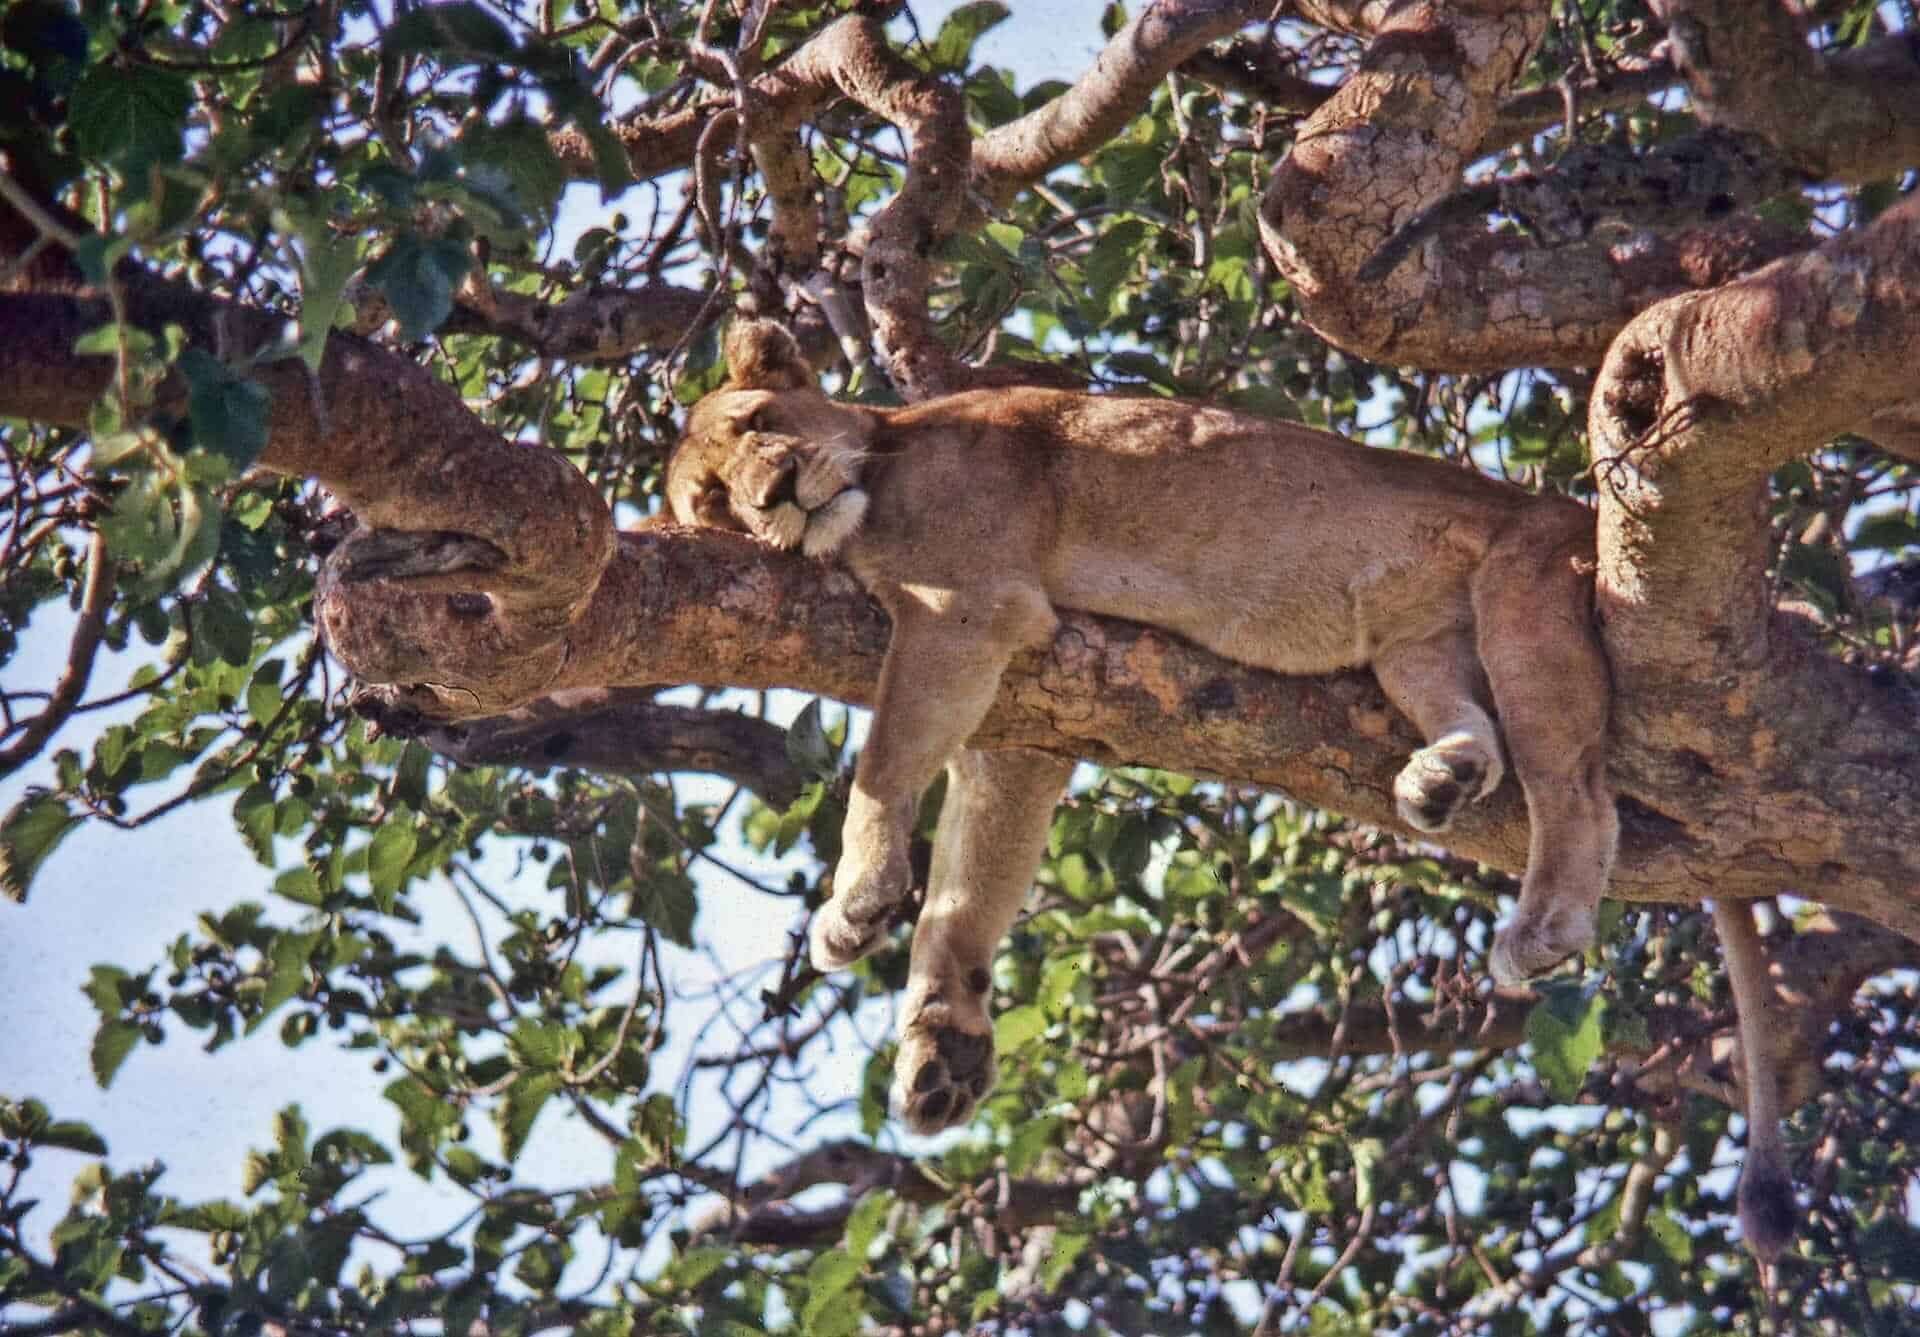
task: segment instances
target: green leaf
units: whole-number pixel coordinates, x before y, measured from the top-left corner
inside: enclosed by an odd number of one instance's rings
[[[114,164],[131,175],[142,172],[150,162],[178,160],[192,89],[184,77],[143,65],[120,67],[101,63],[89,70],[75,87],[68,105],[68,120],[77,150],[85,156]]]
[[[662,1274],[662,1281],[673,1289],[690,1290],[698,1286],[728,1261],[732,1252],[729,1248],[715,1245],[689,1249],[671,1262]]]
[[[525,1016],[516,1021],[508,1039],[509,1052],[520,1065],[528,1069],[549,1070],[563,1068],[579,1052],[580,1036],[577,1030],[562,1024],[542,1022]]]
[[[1010,1009],[996,1020],[994,1030],[995,1048],[1001,1055],[1010,1055],[1044,1032],[1048,1023],[1044,1012],[1039,1006],[1028,1004]]]
[[[1063,1231],[1056,1234],[1049,1255],[1041,1270],[1042,1285],[1049,1294],[1053,1293],[1065,1277],[1072,1269],[1076,1260],[1090,1242],[1090,1235],[1069,1233]]]
[[[1093,306],[1103,317],[1108,309],[1114,290],[1132,270],[1149,234],[1148,225],[1141,220],[1129,218],[1114,222],[1102,233],[1082,262],[1082,270]]]
[[[1059,1117],[1050,1115],[1026,1119],[1015,1130],[1009,1141],[1006,1153],[1007,1168],[1013,1175],[1025,1175],[1034,1165],[1040,1156],[1053,1142],[1061,1122]]]
[[[279,683],[279,666],[277,661],[269,661],[250,681],[245,694],[245,703],[248,715],[257,724],[264,728],[274,720],[282,708],[283,699]]]
[[[470,259],[466,246],[448,237],[426,239],[410,232],[396,239],[385,254],[366,269],[366,281],[385,298],[396,317],[400,342],[411,343],[426,338],[443,323],[452,310],[452,294],[468,270]]]
[[[1566,1102],[1575,1098],[1589,1069],[1602,1053],[1605,1003],[1596,985],[1586,986],[1575,980],[1550,980],[1540,986],[1541,1000],[1528,1014],[1526,1034],[1532,1046],[1535,1066],[1556,1098]]]
[[[1141,378],[1163,388],[1175,389],[1175,382],[1170,370],[1159,358],[1150,353],[1134,351],[1123,351],[1111,354],[1106,359],[1106,366],[1109,374]]]
[[[1012,11],[998,0],[976,0],[956,8],[942,24],[929,52],[934,69],[942,71],[963,71],[969,63],[972,50],[979,37],[1008,18]]]
[[[817,1254],[807,1273],[808,1299],[801,1313],[801,1331],[811,1333],[820,1331],[822,1325],[818,1322],[827,1306],[858,1277],[862,1264],[860,1259],[845,1251],[828,1250]]]
[[[1848,545],[1854,551],[1874,549],[1898,552],[1909,546],[1920,546],[1920,519],[1903,511],[1894,511],[1872,515],[1862,520]]]
[[[1163,156],[1160,150],[1149,145],[1133,143],[1117,143],[1103,150],[1095,160],[1096,176],[1105,184],[1111,202],[1116,205],[1133,204],[1158,183]]]
[[[501,123],[474,121],[461,135],[462,158],[472,166],[483,167],[499,175],[506,184],[518,209],[529,218],[544,218],[552,212],[567,182],[566,172],[550,143],[547,129],[529,118],[520,117]]]
[[[497,1113],[504,1158],[510,1163],[517,1159],[543,1106],[560,1087],[560,1079],[552,1073],[521,1074],[513,1080]]]
[[[287,870],[275,879],[273,889],[276,894],[300,904],[318,908],[325,902],[326,896],[316,871],[304,866]]]
[[[838,772],[838,752],[823,726],[820,698],[813,698],[798,714],[786,732],[786,749],[789,760],[803,773],[825,780],[832,780]]]
[[[24,904],[31,881],[48,856],[82,820],[72,814],[65,801],[45,793],[31,794],[13,807],[0,824],[0,895]]]
[[[251,659],[252,629],[245,606],[237,596],[217,585],[210,584],[202,600],[192,608],[192,625],[194,640],[194,662],[204,667],[218,661],[243,666]]]
[[[88,1124],[78,1121],[59,1121],[48,1123],[35,1134],[33,1140],[37,1145],[76,1151],[98,1156],[107,1155],[108,1145]]]
[[[250,1034],[268,1019],[272,1013],[297,993],[305,981],[309,959],[320,935],[316,933],[283,933],[276,936],[268,952],[269,972],[265,990],[258,998],[259,1012],[248,1021],[245,1030]]]
[[[654,929],[673,943],[687,948],[693,945],[692,927],[697,913],[697,905],[691,880],[675,871],[650,867],[638,882],[629,899],[629,915]]]
[[[97,1085],[104,1090],[109,1086],[116,1072],[132,1049],[141,1040],[141,1027],[136,1023],[109,1019],[96,1030],[90,1052],[90,1063]]]
[[[845,1252],[854,1259],[864,1262],[886,1222],[895,1202],[893,1194],[886,1190],[875,1190],[864,1196],[849,1215],[844,1240]]]
[[[1355,1203],[1363,1210],[1378,1199],[1381,1166],[1386,1154],[1385,1142],[1377,1138],[1363,1138],[1352,1143],[1350,1148],[1355,1170]]]
[[[120,967],[96,963],[90,970],[88,983],[83,986],[83,992],[103,1019],[117,1018],[128,1003],[140,990],[129,973]]]
[[[863,1134],[870,1138],[876,1135],[887,1121],[893,1054],[890,1049],[884,1049],[871,1056],[863,1070],[859,1106]]]
[[[266,447],[271,397],[263,385],[238,375],[212,355],[199,348],[187,348],[177,364],[188,383],[188,412],[195,444],[223,461],[228,471],[226,478],[206,480],[218,483],[241,474]]]
[[[1693,1261],[1693,1241],[1683,1226],[1670,1212],[1656,1207],[1648,1213],[1645,1229],[1647,1235],[1672,1263],[1684,1265]]]
[[[362,244],[358,238],[335,235],[322,224],[302,233],[301,264],[301,301],[297,346],[301,358],[310,371],[319,371],[329,335],[343,303],[345,287],[360,264]]]
[[[390,820],[379,826],[367,848],[367,868],[370,886],[377,897],[391,899],[406,883],[406,872],[417,847],[417,838],[409,820]]]

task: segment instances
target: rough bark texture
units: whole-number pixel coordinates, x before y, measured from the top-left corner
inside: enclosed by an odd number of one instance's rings
[[[1675,63],[1710,123],[1731,125],[1763,135],[1813,178],[1864,180],[1899,172],[1920,159],[1920,57],[1909,35],[1882,38],[1851,50],[1825,55],[1810,49],[1797,19],[1782,5],[1764,0],[1667,0],[1652,7],[1668,24]]]

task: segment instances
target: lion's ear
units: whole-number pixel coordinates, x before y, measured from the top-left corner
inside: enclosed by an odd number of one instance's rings
[[[805,388],[814,384],[812,374],[793,335],[781,325],[767,320],[740,320],[733,323],[725,335],[724,346],[731,386],[742,389],[784,390]]]

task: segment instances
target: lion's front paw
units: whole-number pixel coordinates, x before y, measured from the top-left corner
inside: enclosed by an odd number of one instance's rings
[[[954,1021],[950,1009],[935,1004],[911,1019],[903,1032],[894,1069],[891,1103],[896,1116],[915,1132],[928,1135],[964,1122],[994,1083],[996,1069],[991,1032],[979,1033],[961,1029]]]
[[[836,869],[834,894],[815,915],[810,930],[810,959],[816,969],[827,972],[848,967],[877,949],[886,937],[911,888],[911,869],[906,857],[884,862],[879,868],[863,867],[847,854]]]
[[[1502,769],[1498,758],[1469,736],[1452,736],[1415,752],[1394,781],[1396,807],[1403,821],[1423,832],[1438,832],[1447,828],[1463,805],[1491,791],[1500,781]]]
[[[1595,914],[1570,909],[1526,918],[1517,918],[1496,934],[1489,960],[1489,970],[1495,982],[1501,985],[1516,985],[1543,974],[1569,957],[1586,949],[1593,941],[1596,927]]]
[[[851,914],[844,898],[836,897],[816,911],[809,930],[810,961],[822,973],[846,968],[870,954],[879,947],[887,935],[893,921],[892,906],[881,906],[872,918],[864,918]]]

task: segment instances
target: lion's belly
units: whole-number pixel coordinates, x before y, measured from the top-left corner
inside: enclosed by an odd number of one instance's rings
[[[1472,622],[1465,564],[1455,571],[1441,558],[1305,561],[1278,569],[1222,562],[1176,570],[1111,550],[1065,562],[1048,594],[1058,606],[1128,619],[1167,629],[1229,659],[1285,674],[1319,674],[1368,664],[1382,645],[1418,639]]]

